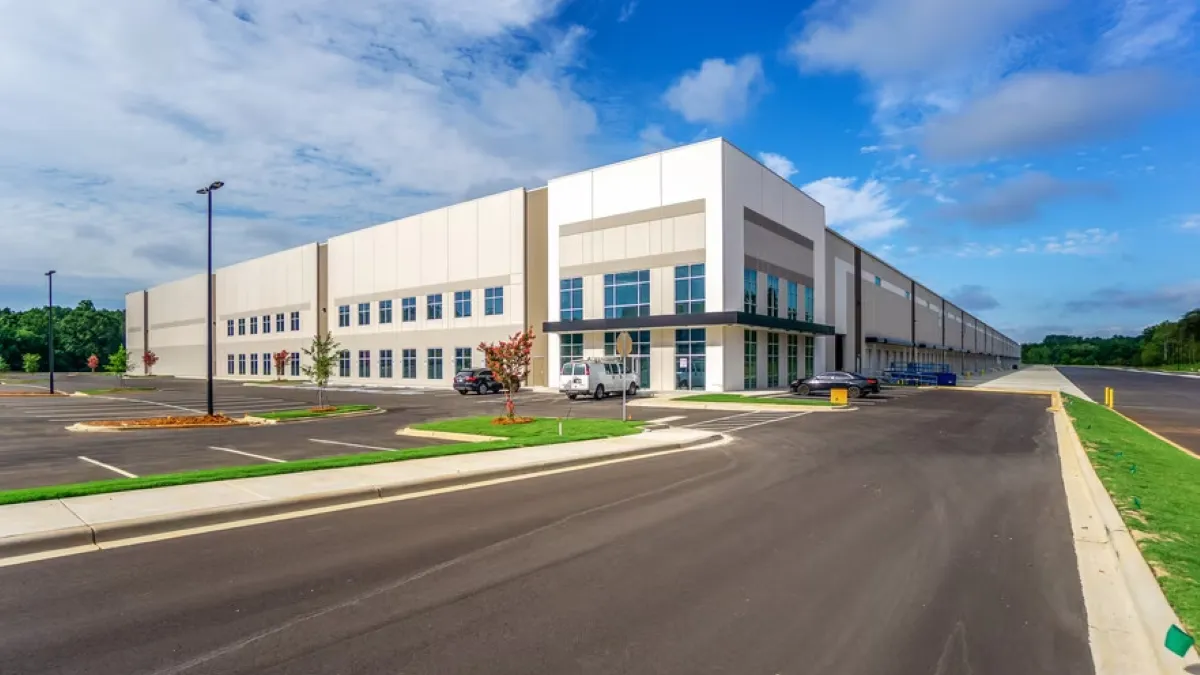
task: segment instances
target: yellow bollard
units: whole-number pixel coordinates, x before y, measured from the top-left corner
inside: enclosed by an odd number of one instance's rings
[[[1115,404],[1115,390],[1111,387],[1105,387],[1105,407],[1113,408]]]
[[[843,406],[848,405],[848,390],[844,388],[835,388],[830,390],[830,401],[832,405],[839,406]]]

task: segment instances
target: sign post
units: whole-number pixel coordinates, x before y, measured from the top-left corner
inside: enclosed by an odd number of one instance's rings
[[[616,349],[618,354],[621,358],[621,372],[622,376],[621,380],[622,392],[622,421],[628,421],[627,408],[627,395],[628,387],[625,381],[625,366],[627,359],[632,351],[632,339],[628,332],[622,332],[618,337],[616,341]]]

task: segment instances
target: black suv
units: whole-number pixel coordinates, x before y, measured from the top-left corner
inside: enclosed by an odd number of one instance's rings
[[[495,379],[491,370],[484,368],[459,371],[453,379],[453,388],[463,395],[473,391],[481,395],[500,392],[503,386]]]

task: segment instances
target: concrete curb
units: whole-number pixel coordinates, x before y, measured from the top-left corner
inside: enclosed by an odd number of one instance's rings
[[[439,431],[415,429],[410,427],[406,427],[396,431],[396,435],[424,438],[428,438],[461,442],[488,442],[492,441],[509,440],[503,437],[452,432]]]
[[[366,506],[396,498],[438,489],[508,478],[550,470],[573,468],[704,445],[723,438],[718,432],[687,442],[668,442],[615,453],[558,460],[549,460],[514,468],[471,471],[449,477],[392,482],[371,486],[312,493],[295,497],[269,500],[91,525],[84,525],[0,538],[0,566],[30,561],[46,557],[136,543],[140,540],[205,528],[234,527],[262,518],[292,514],[295,518],[323,508]]]
[[[840,407],[809,405],[781,404],[730,403],[724,402],[686,402],[669,400],[639,401],[627,403],[632,407],[673,408],[681,409],[747,412],[819,412],[834,413],[855,411],[860,409],[854,406]]]
[[[233,424],[224,425],[196,424],[152,426],[140,426],[118,427],[92,425],[85,422],[75,423],[64,428],[73,432],[113,432],[154,431],[203,428],[212,429],[225,429],[240,428],[287,423],[307,422],[330,419],[341,419],[352,417],[379,414],[386,412],[384,408],[377,407],[370,410],[301,418],[290,420],[277,420],[248,415],[244,415]]]

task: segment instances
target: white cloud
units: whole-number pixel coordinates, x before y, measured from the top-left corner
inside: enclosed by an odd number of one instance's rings
[[[1107,253],[1113,245],[1119,242],[1119,233],[1101,228],[1088,228],[1083,230],[1069,230],[1061,235],[1044,236],[1038,241],[1023,240],[1021,244],[1014,249],[1014,253],[1039,253],[1053,255],[1095,256]]]
[[[1121,71],[1092,75],[1045,71],[1020,74],[1010,77],[989,93],[967,104],[961,111],[934,117],[923,129],[922,147],[933,158],[943,160],[973,160],[1055,148],[1130,129],[1145,116],[1171,103],[1172,87],[1165,77],[1154,71]]]
[[[882,238],[907,225],[907,221],[901,214],[901,208],[893,203],[891,195],[886,185],[874,179],[865,180],[860,187],[855,187],[856,178],[827,177],[806,185],[801,189],[825,206],[827,224],[837,229],[852,239],[867,240]]]
[[[788,179],[798,171],[792,161],[785,156],[776,153],[766,152],[760,152],[758,155],[759,160],[768,168],[783,178]]]
[[[1187,215],[1181,218],[1179,226],[1182,230],[1194,232],[1200,232],[1200,213]]]
[[[653,152],[673,147],[680,145],[680,142],[669,137],[666,133],[662,125],[656,124],[649,124],[642,129],[639,133],[639,140],[641,141],[643,149],[648,152]]]
[[[688,122],[722,124],[736,121],[744,116],[765,85],[765,81],[760,57],[752,54],[744,56],[732,63],[718,58],[704,60],[699,69],[685,72],[664,94],[664,100],[669,107],[684,117]]]
[[[567,73],[586,34],[580,27],[559,31],[548,26],[559,0],[480,0],[467,11],[455,0],[368,0],[350,3],[245,1],[236,12],[217,3],[115,2],[101,12],[84,0],[63,0],[9,4],[0,27],[0,148],[0,212],[5,212],[8,263],[0,273],[0,285],[26,283],[33,272],[55,267],[61,276],[144,285],[183,274],[133,251],[169,252],[203,245],[203,212],[195,188],[217,178],[228,184],[217,196],[217,259],[222,264],[477,195],[560,174],[587,162],[587,140],[597,129],[597,114]],[[82,226],[95,235],[85,243],[75,233]]]
[[[1103,36],[1100,43],[1100,62],[1108,66],[1122,66],[1144,62],[1157,54],[1184,46],[1191,40],[1191,22],[1197,10],[1196,0],[1124,0],[1118,13],[1116,22]]]
[[[622,23],[623,23],[631,19],[635,12],[638,6],[638,0],[630,0],[621,6],[617,20]]]

